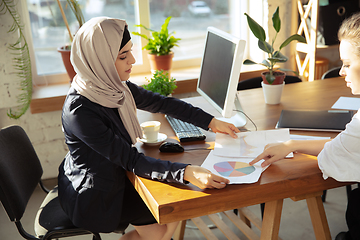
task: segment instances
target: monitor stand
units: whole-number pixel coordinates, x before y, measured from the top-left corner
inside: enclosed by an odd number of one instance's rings
[[[240,103],[239,91],[238,93],[237,91],[234,103],[235,109],[233,112],[233,113],[232,117],[228,118],[223,118],[225,117],[216,118],[218,119],[225,122],[231,123],[237,127],[238,128],[245,126],[247,120]]]

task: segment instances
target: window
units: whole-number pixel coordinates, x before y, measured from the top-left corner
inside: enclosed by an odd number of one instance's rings
[[[204,46],[207,27],[212,26],[228,32],[230,31],[231,18],[229,14],[229,2],[224,0],[210,1],[168,0],[164,0],[160,1],[150,1],[150,25],[152,29],[159,29],[167,16],[173,16],[169,24],[169,30],[174,31],[176,37],[180,38],[179,47],[174,47],[174,67],[186,67],[200,64]]]
[[[95,16],[107,16],[126,20],[130,31],[141,31],[135,24],[142,24],[156,30],[160,28],[166,17],[172,16],[168,29],[175,32],[175,36],[181,38],[179,46],[174,49],[175,54],[173,68],[179,68],[193,66],[200,66],[201,57],[203,49],[206,30],[208,26],[213,26],[247,40],[248,27],[243,13],[248,11],[248,0],[206,0],[202,1],[182,0],[79,0],[86,21]],[[36,71],[37,75],[34,79],[34,84],[41,84],[59,82],[66,80],[65,69],[60,55],[57,51],[58,47],[69,44],[69,37],[56,0],[27,0],[34,53],[32,55],[36,60]],[[142,47],[147,42],[133,35],[132,40],[134,44],[133,51],[137,62],[133,69],[133,73],[145,72],[149,71],[147,56]],[[66,5],[66,0],[61,0],[72,32],[76,32],[77,22],[70,9]],[[262,3],[263,0],[256,0]]]

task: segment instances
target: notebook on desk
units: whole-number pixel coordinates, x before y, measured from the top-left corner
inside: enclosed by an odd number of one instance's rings
[[[349,123],[354,113],[353,111],[343,110],[323,110],[319,111],[311,110],[282,110],[279,120],[275,128],[288,128],[294,130],[324,131],[330,131],[339,132],[344,130],[347,123]]]

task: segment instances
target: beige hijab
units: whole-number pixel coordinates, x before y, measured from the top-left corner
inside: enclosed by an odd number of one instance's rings
[[[108,108],[117,108],[122,121],[131,138],[133,144],[136,143],[136,138],[142,138],[142,132],[136,114],[136,105],[130,90],[124,81],[121,81],[115,67],[115,61],[117,57],[122,40],[124,28],[128,26],[124,20],[115,19],[104,17],[98,17],[90,20],[81,27],[74,38],[72,45],[71,56],[71,61],[77,74],[74,78],[72,84],[79,94],[83,95],[91,101]]]

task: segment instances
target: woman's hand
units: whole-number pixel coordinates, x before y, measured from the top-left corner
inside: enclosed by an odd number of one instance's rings
[[[230,181],[227,179],[217,175],[213,174],[208,170],[202,167],[194,165],[188,165],[185,169],[184,176],[184,180],[188,181],[194,185],[202,189],[209,188],[211,189],[215,188],[220,189],[225,187]]]
[[[331,139],[322,139],[320,140],[290,140],[282,143],[278,143],[268,144],[265,148],[263,152],[252,161],[248,164],[254,164],[262,159],[266,160],[260,165],[263,167],[270,165],[272,163],[285,158],[290,152],[294,152],[303,153],[315,156],[319,154],[324,147],[325,143],[331,141]]]
[[[265,160],[261,165],[262,167],[266,167],[272,163],[285,158],[292,150],[290,147],[290,140],[286,142],[278,143],[274,143],[266,145],[264,151],[259,155],[252,161],[248,164],[252,165],[261,160]]]
[[[237,139],[237,135],[234,133],[237,133],[241,131],[236,127],[233,124],[218,120],[219,119],[213,118],[210,123],[208,127],[214,132],[216,133],[217,132],[228,134],[232,137]]]

